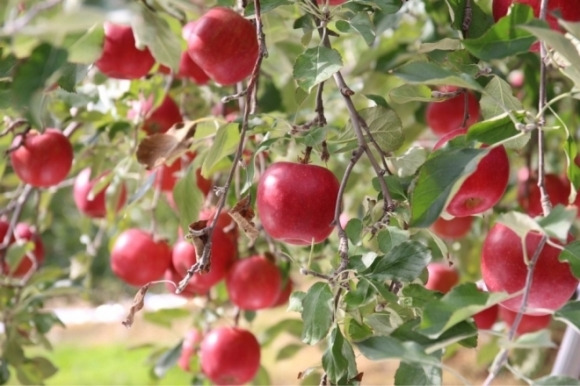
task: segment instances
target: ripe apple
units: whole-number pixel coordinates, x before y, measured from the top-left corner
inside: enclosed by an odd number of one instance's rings
[[[179,295],[185,298],[192,298],[197,296],[206,295],[208,291],[197,287],[195,284],[190,281]],[[179,274],[171,263],[169,267],[164,274],[164,280],[173,282],[175,285],[179,285],[180,281],[184,278],[184,275]],[[176,288],[172,283],[167,282],[165,283],[167,290],[171,293],[175,293]]]
[[[156,168],[157,172],[154,183],[155,186],[165,192],[172,192],[175,185],[180,178],[182,174],[195,157],[195,153],[188,152],[179,158],[169,165],[164,164]],[[201,175],[200,168],[195,171],[196,175],[196,184],[202,192],[204,196],[207,196],[212,186],[212,181],[205,178]]]
[[[489,291],[513,293],[519,291],[524,288],[527,272],[527,266],[524,260],[521,238],[512,230],[501,223],[496,223],[487,234],[482,247],[481,270],[483,279]],[[526,313],[533,315],[542,315],[547,313],[551,310],[556,310],[563,306],[574,292],[578,284],[578,280],[572,274],[568,263],[558,261],[560,250],[547,244],[541,250],[534,272]],[[529,232],[525,238],[526,251],[528,260],[532,258],[541,239],[541,234],[534,232]],[[517,312],[521,305],[522,295],[502,302],[503,306]],[[553,243],[560,244],[557,240],[552,240]]]
[[[286,162],[277,162],[268,167],[259,180],[257,191],[257,204],[258,214],[264,229],[272,238],[296,245],[309,245],[313,242],[320,243],[332,233],[335,208],[339,187],[339,183],[336,177],[327,169],[319,166]]]
[[[273,306],[279,296],[281,287],[281,275],[277,266],[271,261],[263,256],[254,255],[248,258],[238,260],[230,269],[226,277],[226,286],[231,302],[242,309],[247,310],[259,310]]]
[[[137,79],[146,75],[150,71],[154,64],[155,60],[147,48],[141,50],[136,47],[136,42],[131,27],[109,23],[104,23],[105,37],[103,49],[100,57],[95,63],[98,69],[104,74],[111,78],[124,79]]]
[[[237,243],[239,235],[239,229],[237,224],[226,210],[222,210],[220,214],[216,223],[216,228],[218,228],[231,240],[234,245]],[[216,207],[208,207],[210,208],[205,208],[200,212],[199,219],[202,220],[208,220],[208,222],[214,218]]]
[[[483,330],[487,330],[492,328],[498,318],[499,306],[496,304],[473,315],[474,321],[478,329]]]
[[[171,247],[164,241],[156,241],[151,234],[143,230],[132,228],[121,233],[114,242],[110,260],[112,271],[126,283],[135,286],[142,286],[152,281],[157,280],[163,276],[165,272],[171,264]]]
[[[109,185],[104,186],[101,191],[95,194],[91,197],[91,192],[94,186],[99,183],[99,180],[106,176],[107,172],[93,179],[90,179],[91,173],[91,168],[85,168],[76,177],[73,188],[73,195],[74,201],[79,211],[92,218],[102,218],[106,216],[106,192]],[[122,208],[126,201],[127,196],[127,192],[124,184],[123,184],[117,201],[116,210],[118,212]]]
[[[187,52],[193,60],[208,75],[215,81],[222,85],[230,85],[241,81],[251,74],[258,58],[259,50],[256,29],[251,22],[229,8],[217,7],[211,9],[195,22],[185,27],[184,33],[188,44]]]
[[[34,243],[34,248],[28,255],[23,257],[16,268],[12,270],[10,266],[6,263],[0,269],[0,271],[6,274],[10,273],[14,277],[24,277],[33,267],[33,258],[36,262],[36,269],[44,262],[45,256],[44,246],[42,240],[33,227],[26,223],[17,223],[10,240],[9,245],[17,241],[25,243],[30,241]],[[4,219],[0,219],[0,243],[3,242],[9,227],[9,222]]]
[[[459,277],[458,273],[454,268],[450,267],[448,263],[436,262],[427,264],[427,269],[429,274],[427,283],[424,285],[427,289],[441,292],[446,293],[450,291],[452,287],[456,285],[459,281]]]
[[[520,207],[532,217],[544,214],[541,204],[541,199],[540,190],[537,184],[537,178],[534,176],[530,176],[529,169],[523,168],[518,171],[517,190],[517,199]],[[559,175],[548,173],[544,176],[545,187],[550,201],[553,207],[558,204],[567,205],[570,192],[570,182],[563,180]]]
[[[236,327],[217,327],[206,334],[201,344],[200,353],[202,371],[212,382],[218,385],[242,385],[252,380],[258,372],[260,365],[260,346],[254,335],[249,331]]]
[[[190,362],[192,357],[196,355],[200,345],[203,339],[202,333],[197,329],[193,328],[186,333],[182,346],[182,351],[177,363],[180,368],[185,371],[190,371]]]
[[[550,0],[548,4],[548,10],[546,20],[553,30],[561,30],[554,15],[559,13],[562,19],[568,21],[580,21],[580,9],[577,2],[568,0]],[[494,20],[497,21],[502,17],[506,15],[511,4],[518,3],[529,5],[533,10],[535,17],[539,17],[541,0],[493,0],[492,9]]]
[[[283,282],[279,291],[277,298],[271,308],[273,308],[281,306],[288,304],[293,288],[293,282],[291,278],[286,278],[288,279],[284,282]]]
[[[73,149],[71,144],[67,137],[62,134],[59,130],[52,128],[48,128],[42,134],[34,130],[27,133],[23,140],[21,136],[17,136],[12,145],[17,149],[10,153],[10,157],[13,169],[20,179],[24,182],[36,187],[48,187],[56,185],[63,181],[66,177],[71,169],[73,158]]]
[[[473,220],[473,216],[468,216],[464,217],[455,217],[449,220],[447,220],[441,217],[439,218],[432,224],[431,229],[434,233],[440,237],[447,239],[459,239],[465,236],[470,231]]]
[[[178,73],[175,75],[177,78],[188,79],[199,85],[203,85],[207,83],[209,79],[208,75],[194,62],[186,51],[181,54]],[[170,73],[170,69],[165,66],[160,66],[159,70],[161,73],[168,74]]]
[[[464,108],[465,104],[464,99],[464,94],[460,94],[456,96],[440,102],[430,102],[427,107],[426,114],[426,120],[427,124],[437,136],[442,136],[452,131],[462,128],[464,117]],[[468,91],[468,109],[469,117],[464,127],[468,127],[479,120],[480,112],[479,103],[473,94]]]
[[[236,259],[237,253],[235,245],[227,235],[217,226],[213,231],[211,253],[211,264],[209,272],[205,273],[197,273],[190,279],[190,284],[201,292],[207,291],[225,277],[228,271]],[[188,269],[197,261],[195,248],[193,244],[188,241],[182,240],[176,243],[173,249],[172,256],[172,261],[177,273],[183,277]]]
[[[498,146],[489,151],[479,162],[476,169],[462,184],[448,204],[446,209],[448,213],[456,217],[461,217],[474,215],[482,213],[491,208],[500,200],[507,187],[508,183],[510,170],[509,161],[505,148],[502,146]],[[462,134],[466,134],[466,129],[458,129],[443,136],[434,146],[434,151],[441,147],[450,140]]]
[[[153,97],[151,96],[146,99],[142,98],[138,101],[134,102],[132,107],[127,114],[129,119],[134,119],[137,115],[145,116],[146,118],[143,123],[142,128],[147,134],[164,133],[170,129],[175,124],[183,121],[183,118],[177,104],[169,95],[166,94],[161,104],[155,110],[151,111],[153,107]]]
[[[516,335],[521,335],[527,333],[533,332],[549,327],[552,317],[550,314],[544,315],[531,315],[523,314],[521,321],[516,330]],[[518,313],[511,310],[501,306],[499,306],[498,309],[499,318],[505,322],[508,328],[511,328],[516,317]]]

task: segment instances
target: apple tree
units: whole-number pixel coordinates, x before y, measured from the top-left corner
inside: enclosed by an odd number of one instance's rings
[[[217,384],[269,383],[268,370],[261,367],[261,349],[285,331],[296,339],[279,353],[280,361],[310,344],[322,348],[319,360],[295,371],[303,383],[336,384],[365,383],[356,358],[400,360],[394,384],[440,384],[445,370],[464,382],[468,381],[445,363],[460,348],[475,349],[488,371],[487,385],[504,369],[527,382],[577,384],[569,368],[544,377],[532,370],[543,367],[547,347],[553,346],[551,329],[580,329],[579,302],[574,300],[580,274],[580,242],[576,242],[580,178],[580,159],[577,146],[580,73],[580,1],[564,0],[269,0],[200,2],[192,0],[9,0],[0,4],[0,108],[2,112],[0,176],[0,385],[15,378],[22,384],[40,384],[59,369],[30,346],[52,347],[45,334],[62,321],[45,305],[53,297],[89,294],[99,283],[94,267],[105,267],[135,300],[123,324],[145,323],[139,318],[147,292],[172,292],[204,304],[193,313],[181,309],[145,314],[143,319],[164,324],[173,317],[190,317],[192,328],[179,342],[160,342],[152,374],[159,378],[174,364],[192,372],[192,383],[210,381]],[[277,307],[285,317],[259,332],[252,323],[259,311]],[[564,340],[558,358],[573,355]]]

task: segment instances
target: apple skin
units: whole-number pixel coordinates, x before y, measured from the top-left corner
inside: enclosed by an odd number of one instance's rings
[[[198,296],[206,295],[208,291],[197,287],[195,284],[190,282],[186,286],[183,291],[178,294],[180,296],[186,298],[192,298]],[[169,267],[164,274],[164,280],[170,281],[178,285],[185,275],[182,275],[178,273],[172,263],[171,263]],[[175,294],[176,288],[173,284],[166,282],[166,289],[171,293]]]
[[[548,10],[546,20],[550,26],[551,29],[561,31],[554,13],[560,13],[563,20],[570,21],[580,21],[580,9],[576,1],[566,0],[550,0],[548,4]],[[529,5],[533,9],[534,17],[539,17],[541,0],[493,0],[492,9],[494,20],[497,21],[507,14],[508,10],[512,3],[517,3]]]
[[[452,98],[439,102],[430,102],[427,107],[426,114],[426,120],[427,124],[436,135],[442,136],[452,131],[462,128],[464,116],[464,94],[460,94]],[[468,107],[469,117],[465,126],[468,127],[478,121],[480,116],[480,110],[479,103],[473,94],[468,92]]]
[[[518,327],[516,331],[516,335],[520,335],[537,331],[549,327],[549,326],[553,317],[549,314],[545,315],[531,315],[523,314],[522,318]],[[508,328],[511,328],[518,313],[511,310],[501,306],[499,306],[498,311],[499,318],[505,322]]]
[[[237,258],[236,246],[222,230],[217,227],[213,231],[211,253],[211,264],[209,272],[205,273],[198,273],[194,274],[190,281],[191,286],[198,289],[198,292],[206,292],[225,277]],[[195,247],[189,241],[181,240],[176,243],[173,249],[172,256],[172,262],[177,273],[183,277],[187,271],[197,260]]]
[[[543,214],[543,210],[541,204],[541,196],[536,177],[529,177],[529,169],[523,168],[518,171],[517,190],[517,200],[521,208],[532,217],[538,216]],[[545,186],[552,206],[559,204],[567,205],[570,192],[570,183],[559,176],[548,172],[544,177]]]
[[[26,223],[22,222],[17,224],[16,224],[10,240],[9,245],[17,241],[28,242],[30,241],[34,243],[34,249],[30,252],[36,260],[37,268],[42,265],[45,259],[45,254],[44,245],[41,238],[32,226]],[[6,263],[0,268],[0,272],[4,274],[10,273],[12,277],[20,278],[28,274],[33,267],[33,264],[30,257],[24,256],[20,261],[19,265],[11,272],[11,267]],[[0,219],[0,243],[3,242],[9,227],[9,222],[4,219]]]
[[[177,363],[179,367],[183,370],[188,372],[191,371],[190,364],[191,358],[196,355],[200,345],[203,339],[202,333],[198,330],[194,328],[188,331],[185,336],[182,346],[182,350],[179,358]]]
[[[114,242],[111,253],[110,263],[113,273],[126,283],[135,286],[142,286],[152,281],[160,279],[171,264],[171,247],[164,241],[155,241],[150,233],[136,228],[131,228],[121,233]]]
[[[230,300],[233,304],[244,310],[257,310],[272,307],[278,299],[280,293],[282,278],[279,270],[275,264],[266,258],[262,256],[255,255],[248,258],[240,259],[232,266],[227,275],[226,280],[226,286]]]
[[[271,308],[287,305],[288,303],[293,290],[294,285],[292,279],[288,278],[285,283],[282,283],[282,285],[279,291],[277,298]]]
[[[172,192],[176,183],[181,177],[179,174],[192,162],[196,155],[192,152],[188,152],[178,158],[172,163],[168,165],[164,164],[157,168],[157,174],[153,185],[165,192]],[[212,181],[205,178],[201,175],[201,170],[197,169],[195,172],[196,176],[196,184],[202,192],[204,196],[207,196],[212,186]]]
[[[483,330],[487,330],[491,329],[497,320],[500,307],[496,304],[473,315],[474,321],[478,329]]]
[[[273,238],[290,244],[301,245],[309,245],[313,242],[320,243],[332,233],[335,208],[339,187],[339,183],[335,176],[327,169],[319,166],[285,162],[277,162],[268,167],[259,180],[257,191],[257,203],[258,215],[266,232]]]
[[[26,134],[23,141],[21,136],[16,137],[12,147],[19,147],[10,153],[10,158],[14,171],[22,181],[36,187],[50,187],[58,184],[64,180],[68,174],[72,166],[73,156],[73,149],[69,139],[58,130],[53,128],[48,128],[42,133],[32,130]]]
[[[214,383],[218,385],[242,385],[252,380],[258,372],[260,365],[260,346],[254,335],[249,331],[236,327],[218,327],[207,333],[202,342],[200,349],[201,367],[204,374]]]
[[[231,240],[234,245],[238,245],[237,244],[239,236],[239,229],[235,221],[225,209],[220,212],[220,214],[216,223],[216,228],[218,228]],[[200,212],[199,219],[208,221],[208,223],[214,218],[216,209],[215,207],[208,207],[210,208],[205,208]]]
[[[176,102],[167,94],[160,105],[149,114],[152,108],[153,99],[150,97],[146,100],[139,101],[140,106],[134,106],[133,111],[139,112],[147,117],[143,123],[142,128],[148,135],[159,133],[165,133],[175,124],[183,121],[183,118]],[[135,115],[135,112],[129,114],[130,118]]]
[[[104,27],[105,33],[105,39],[102,52],[100,57],[95,63],[96,67],[104,74],[111,78],[122,79],[138,79],[148,74],[155,62],[155,60],[148,49],[141,50],[137,49],[135,39],[131,27],[109,23],[105,23]]]
[[[504,291],[510,294],[519,291],[524,287],[527,274],[527,266],[524,261],[522,246],[521,240],[515,232],[501,223],[496,223],[487,234],[482,247],[481,266],[482,277],[489,291],[498,292]],[[525,314],[536,315],[543,315],[560,308],[568,301],[578,285],[578,280],[571,273],[569,264],[558,260],[560,250],[546,244],[541,252],[534,271],[532,284],[528,299],[528,307]],[[531,259],[541,239],[540,233],[530,232],[526,236],[525,241],[527,256]],[[513,311],[518,311],[522,301],[522,295],[502,302],[503,306]],[[560,244],[557,240],[551,239],[555,243]]]
[[[502,197],[508,185],[510,170],[509,160],[504,146],[498,146],[489,151],[489,153],[482,158],[478,164],[475,171],[465,180],[448,204],[446,210],[448,213],[456,217],[461,217],[474,215],[482,213],[492,208]],[[462,134],[466,134],[466,129],[458,129],[443,136],[434,146],[434,150],[437,150],[450,140]]]
[[[186,51],[181,54],[178,73],[176,75],[177,78],[188,79],[199,85],[204,85],[208,83],[209,79],[208,75],[194,62]],[[165,66],[160,66],[159,70],[161,73],[168,74],[171,72],[169,68]]]
[[[76,176],[73,188],[73,198],[76,205],[80,212],[92,218],[104,218],[106,215],[106,191],[109,185],[108,184],[90,200],[89,197],[90,193],[93,188],[106,173],[91,180],[91,168],[85,168]],[[124,184],[123,184],[120,191],[116,208],[117,213],[125,204],[127,196],[127,191]]]
[[[440,292],[445,293],[449,292],[459,281],[459,276],[457,271],[446,263],[437,262],[427,264],[427,269],[429,273],[428,282],[424,285],[427,289]]]
[[[463,217],[455,217],[449,220],[439,217],[431,226],[431,230],[437,235],[442,238],[447,239],[459,239],[465,236],[470,231],[473,220],[473,216],[467,216]]]
[[[256,29],[251,22],[229,8],[215,7],[207,12],[184,32],[188,45],[187,53],[200,68],[216,82],[222,85],[230,85],[241,81],[251,74],[258,58],[259,50]]]

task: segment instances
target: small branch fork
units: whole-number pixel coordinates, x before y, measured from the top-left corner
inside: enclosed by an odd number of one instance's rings
[[[548,194],[545,187],[544,148],[544,134],[542,129],[545,123],[546,89],[546,76],[547,68],[546,64],[547,54],[547,49],[545,44],[542,40],[540,43],[540,71],[539,100],[538,111],[540,112],[537,127],[538,163],[538,179],[537,183],[540,190],[543,215],[546,216],[551,212],[551,205]],[[508,334],[508,342],[513,341],[520,323],[526,310],[530,291],[532,284],[534,271],[541,252],[548,241],[548,237],[544,233],[536,249],[532,258],[528,264],[528,270],[522,298],[522,303]],[[488,386],[497,376],[502,368],[506,365],[508,360],[509,348],[505,347],[498,354],[493,363],[488,376],[483,385]],[[541,0],[539,18],[545,20],[547,13],[549,0]]]
[[[206,272],[210,269],[211,263],[211,256],[212,236],[219,216],[225,205],[228,192],[241,159],[245,143],[246,135],[248,128],[249,115],[255,113],[256,107],[255,98],[254,98],[260,71],[262,60],[268,55],[265,40],[261,15],[261,7],[260,0],[254,0],[256,30],[258,38],[259,48],[259,54],[251,75],[250,79],[245,90],[237,94],[236,97],[245,97],[241,130],[240,139],[237,150],[234,157],[233,163],[224,186],[217,190],[219,197],[214,217],[207,227],[192,236],[205,236],[207,240],[200,257],[197,262],[188,269],[186,275],[179,283],[176,293],[181,293],[185,288],[195,273],[200,272]]]

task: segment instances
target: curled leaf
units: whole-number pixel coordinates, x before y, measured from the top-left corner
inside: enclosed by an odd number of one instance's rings
[[[258,237],[259,233],[253,221],[252,220],[255,215],[254,211],[251,205],[251,197],[248,195],[237,203],[234,207],[230,212],[230,215],[250,240],[250,243],[253,244]]]
[[[190,240],[195,248],[196,257],[196,261],[199,263],[201,259],[205,245],[209,242],[208,236],[206,231],[207,227],[207,220],[199,220],[189,225],[189,234],[185,237]],[[199,267],[202,268],[199,272],[205,273],[209,271],[209,265],[206,267]]]
[[[195,134],[197,123],[190,122],[176,124],[165,133],[158,133],[150,135],[141,141],[137,149],[137,158],[138,162],[146,166],[148,170],[152,169],[180,156],[189,149]]]
[[[126,318],[122,323],[125,327],[130,328],[134,322],[134,318],[135,314],[143,308],[144,304],[144,299],[147,292],[151,284],[152,283],[148,283],[140,288],[133,300],[133,303]]]

